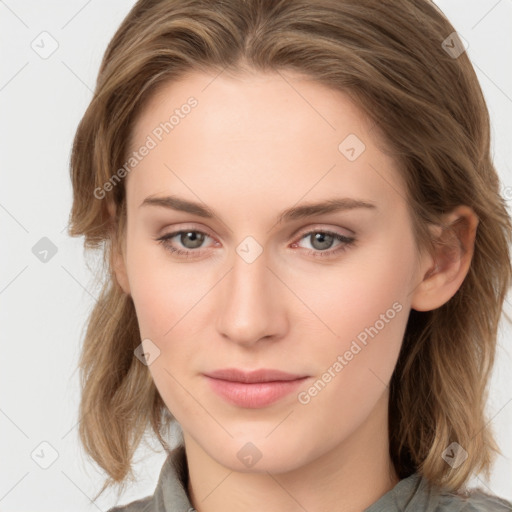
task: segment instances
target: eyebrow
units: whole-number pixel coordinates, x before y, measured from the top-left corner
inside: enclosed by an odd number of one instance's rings
[[[303,204],[289,208],[280,213],[277,220],[277,224],[305,218],[318,215],[363,208],[371,210],[377,210],[376,205],[372,202],[350,198],[330,198],[320,202]],[[139,207],[146,206],[156,206],[189,213],[195,215],[206,218],[218,218],[214,211],[201,203],[190,201],[180,197],[171,195],[162,197],[154,196],[149,196],[143,201]]]

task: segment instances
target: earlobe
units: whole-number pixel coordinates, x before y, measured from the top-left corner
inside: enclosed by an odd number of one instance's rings
[[[466,206],[459,206],[443,218],[443,226],[437,226],[432,229],[435,250],[433,256],[429,258],[421,269],[422,280],[415,288],[412,295],[411,308],[420,311],[429,311],[439,308],[453,297],[462,284],[469,270],[473,254],[478,218],[472,209]]]

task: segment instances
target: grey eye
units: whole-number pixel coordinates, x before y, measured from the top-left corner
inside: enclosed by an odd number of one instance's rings
[[[329,249],[332,245],[335,237],[327,233],[319,232],[309,234],[309,240],[313,248],[317,250],[322,250]]]
[[[180,235],[180,242],[185,248],[190,249],[194,249],[200,247],[204,241],[205,235],[202,233],[195,231],[183,231]]]

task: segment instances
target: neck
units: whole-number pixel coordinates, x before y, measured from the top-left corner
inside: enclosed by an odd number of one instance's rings
[[[387,394],[385,393],[368,419],[347,438],[321,456],[312,460],[307,464],[276,475],[268,472],[238,472],[217,463],[190,437],[184,432],[184,436],[189,472],[188,492],[193,506],[199,512],[235,512],[243,511],[294,512],[324,512],[335,510],[345,512],[361,512],[375,502],[398,483],[399,479],[394,470],[389,454],[387,427]]]

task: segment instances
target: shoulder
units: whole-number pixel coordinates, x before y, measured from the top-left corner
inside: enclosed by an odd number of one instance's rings
[[[489,494],[479,489],[473,489],[468,496],[449,496],[443,497],[442,504],[440,511],[473,512],[512,512],[512,503],[504,499],[494,495]]]
[[[469,489],[462,493],[452,492],[434,485],[430,484],[428,480],[416,473],[400,481],[380,502],[365,512],[379,512],[383,510],[393,510],[403,512],[512,512],[512,503],[495,495],[488,493],[480,488]]]
[[[439,494],[439,502],[435,511],[440,512],[512,512],[512,503],[501,497],[488,493],[479,487],[467,490],[464,494],[458,494],[445,491]]]
[[[147,497],[143,498],[124,505],[114,507],[107,510],[107,512],[152,512],[153,500],[152,495]]]

